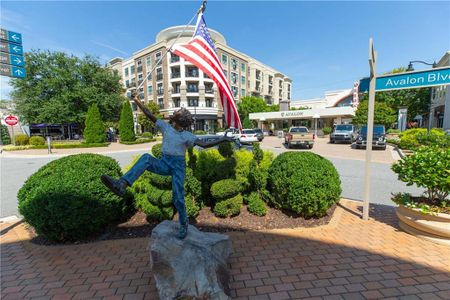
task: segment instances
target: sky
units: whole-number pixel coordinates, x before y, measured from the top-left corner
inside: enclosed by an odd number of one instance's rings
[[[297,100],[323,97],[325,91],[351,88],[354,82],[369,75],[368,54],[368,41],[371,36],[378,54],[377,73],[380,74],[401,66],[407,66],[410,60],[438,61],[450,47],[450,2],[412,1],[388,2],[384,1],[372,2],[364,1],[348,2],[256,1],[217,1],[209,0],[204,15],[208,26],[223,34],[229,46],[254,58],[278,70],[292,79],[292,99]],[[167,27],[186,24],[196,12],[202,1],[95,1],[1,1],[0,2],[0,27],[22,33],[24,50],[38,49],[67,52],[79,56],[90,53],[104,63],[114,57],[130,57],[134,52],[154,43],[157,33]],[[1,77],[1,99],[8,99],[11,88],[6,77]],[[415,69],[429,68],[416,63]]]

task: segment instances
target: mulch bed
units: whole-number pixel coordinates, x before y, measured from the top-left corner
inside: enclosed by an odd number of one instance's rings
[[[331,219],[336,206],[335,204],[328,210],[326,216],[318,219],[307,219],[297,216],[269,207],[266,216],[260,217],[250,214],[244,204],[239,215],[231,218],[217,218],[213,213],[209,207],[204,207],[195,220],[190,221],[190,224],[195,226],[202,231],[215,232],[244,231],[254,230],[273,229],[308,227],[314,227],[327,224]],[[149,223],[146,219],[146,215],[142,211],[137,211],[124,222],[108,227],[103,234],[94,237],[80,242],[76,242],[76,244],[93,242],[105,240],[137,238],[142,237],[150,237],[152,229],[160,223],[156,222]],[[32,237],[32,242],[41,245],[55,245],[55,243],[49,241],[42,237],[37,235],[33,228],[29,227],[28,229]]]

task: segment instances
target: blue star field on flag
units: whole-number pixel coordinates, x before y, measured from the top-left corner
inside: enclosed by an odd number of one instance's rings
[[[194,38],[197,34],[198,35],[204,38],[208,43],[211,48],[215,51],[216,51],[216,49],[214,45],[214,43],[207,28],[206,23],[202,14],[201,18],[199,18],[195,33],[194,34]]]

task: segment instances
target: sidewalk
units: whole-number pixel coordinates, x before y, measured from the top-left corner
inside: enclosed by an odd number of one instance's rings
[[[342,200],[330,224],[318,228],[277,230],[249,232],[229,232],[233,242],[234,253],[231,258],[232,288],[233,299],[397,299],[448,299],[450,291],[450,249],[409,235],[399,230],[393,207],[371,205],[371,220],[361,221],[361,205],[357,202]],[[1,286],[2,299],[158,299],[154,281],[149,264],[148,238],[106,241],[88,244],[64,246],[40,246],[30,243],[23,224],[1,224]]]
[[[76,154],[83,153],[98,153],[100,154],[121,152],[134,151],[150,150],[153,145],[157,143],[162,143],[159,139],[158,141],[147,143],[131,145],[127,145],[118,143],[112,143],[107,147],[80,148],[64,149],[52,149],[52,154],[48,154],[47,149],[36,149],[13,151],[3,151],[1,155],[3,157],[33,157],[60,156]]]

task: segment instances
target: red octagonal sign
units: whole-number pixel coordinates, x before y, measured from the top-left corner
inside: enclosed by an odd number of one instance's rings
[[[8,125],[13,126],[17,124],[18,122],[18,118],[12,115],[10,115],[5,118],[5,123]]]

